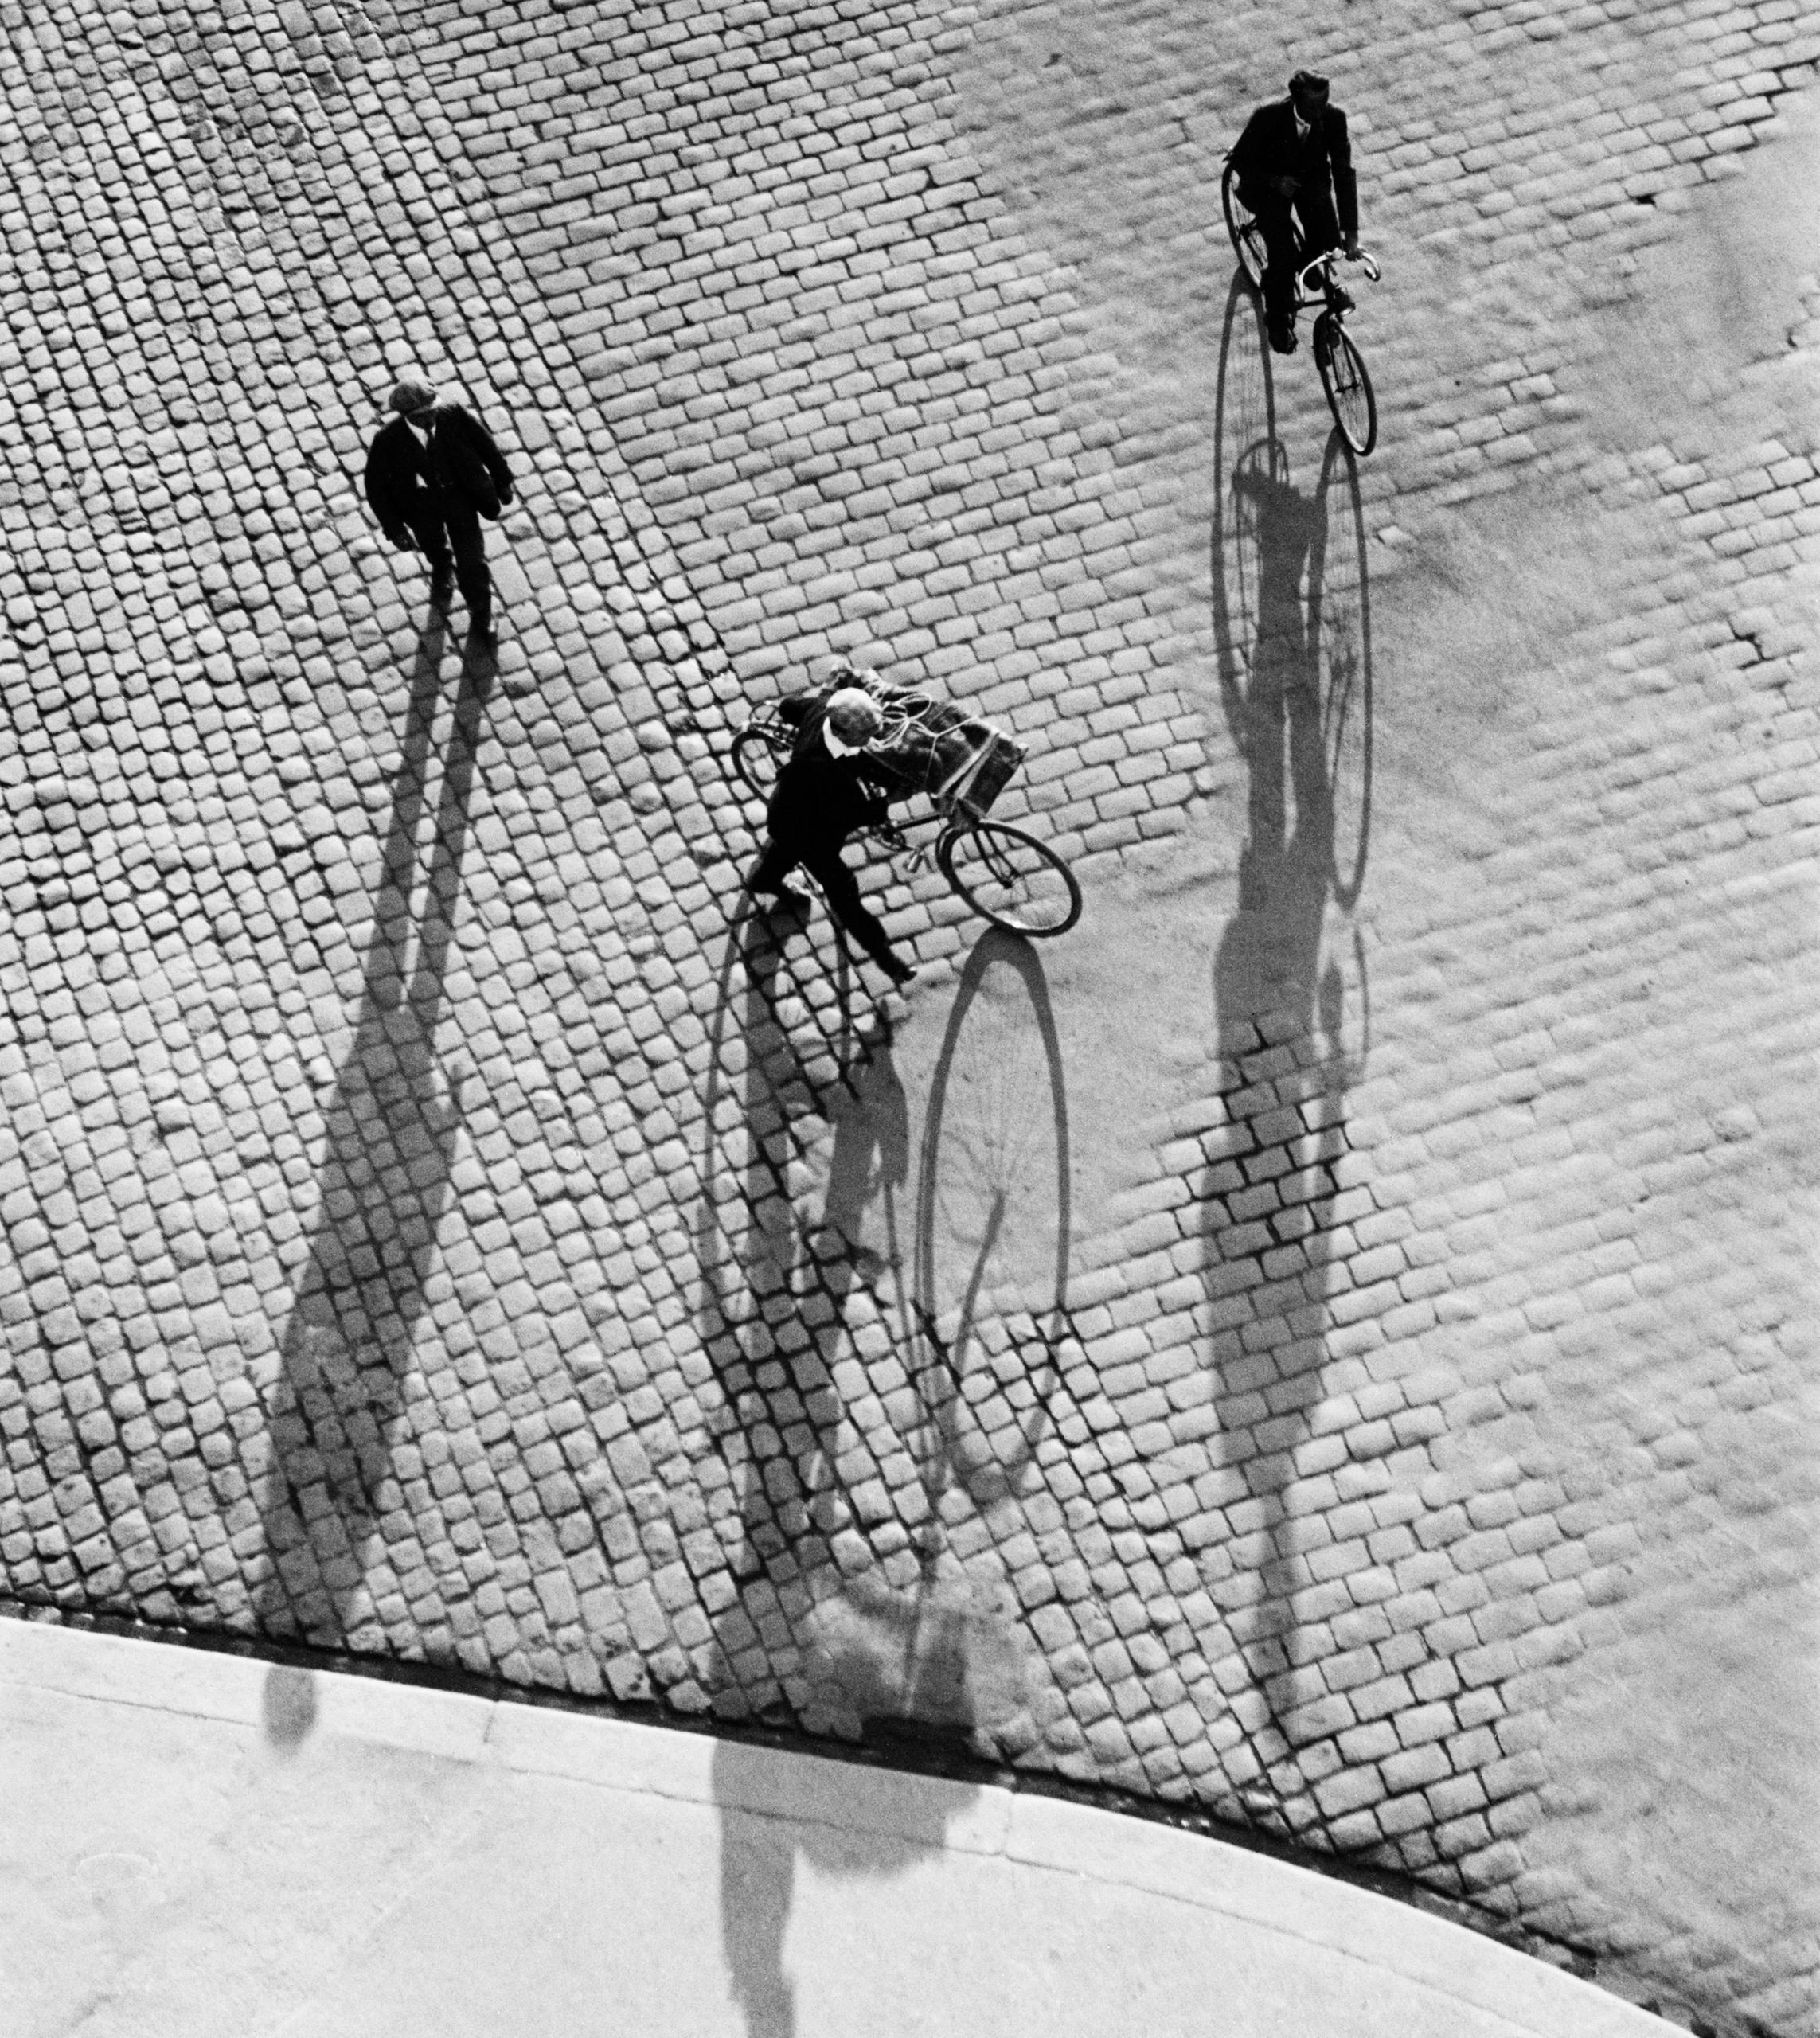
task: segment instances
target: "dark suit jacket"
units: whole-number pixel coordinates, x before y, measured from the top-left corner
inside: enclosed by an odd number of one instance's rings
[[[435,408],[428,448],[422,447],[412,428],[400,416],[381,428],[369,447],[365,474],[366,497],[383,531],[396,542],[406,527],[420,521],[443,521],[450,513],[474,513],[495,520],[513,494],[510,470],[484,425],[459,404]]]
[[[1304,191],[1325,191],[1330,178],[1339,225],[1344,237],[1355,236],[1358,228],[1357,197],[1345,115],[1330,103],[1311,125],[1306,139],[1299,139],[1292,103],[1287,99],[1261,107],[1252,115],[1231,154],[1234,170],[1241,184],[1268,188],[1268,181],[1285,175],[1296,178]]]
[[[887,797],[903,790],[887,767],[866,752],[836,758],[824,740],[826,698],[804,702],[799,714],[786,714],[799,725],[791,756],[783,767],[767,806],[767,824],[773,837],[783,841],[846,840],[852,833],[882,817]]]

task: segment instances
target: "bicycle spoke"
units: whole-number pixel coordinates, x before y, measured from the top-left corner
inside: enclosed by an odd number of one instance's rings
[[[1041,842],[1005,824],[984,821],[945,835],[938,846],[938,861],[950,884],[977,912],[1001,927],[1037,936],[1058,935],[1073,925],[1081,909],[1079,888],[1065,864]]]
[[[1317,329],[1317,357],[1320,374],[1335,420],[1350,447],[1361,455],[1369,453],[1375,443],[1377,424],[1375,400],[1361,354],[1337,319]]]

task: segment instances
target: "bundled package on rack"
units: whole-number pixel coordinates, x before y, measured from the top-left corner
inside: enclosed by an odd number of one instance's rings
[[[1027,748],[1002,732],[956,705],[920,691],[889,687],[872,674],[848,670],[838,673],[827,686],[787,697],[779,706],[785,720],[796,726],[841,687],[860,685],[879,703],[885,724],[868,748],[870,757],[899,779],[905,792],[922,792],[943,814],[964,811],[976,816],[985,814],[1022,764]]]
[[[900,776],[907,790],[921,791],[944,814],[963,809],[975,814],[986,813],[1024,760],[1025,748],[995,728],[955,705],[920,692],[890,688],[869,677],[865,682],[885,712],[885,726],[871,746],[872,755]]]

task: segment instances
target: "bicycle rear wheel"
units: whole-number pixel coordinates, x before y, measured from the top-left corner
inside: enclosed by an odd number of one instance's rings
[[[1375,396],[1362,357],[1338,318],[1326,313],[1316,323],[1314,340],[1315,357],[1323,388],[1338,427],[1348,444],[1361,457],[1369,454],[1375,444],[1377,427]]]
[[[1239,263],[1254,288],[1261,288],[1268,256],[1262,232],[1256,219],[1240,195],[1232,165],[1228,162],[1222,178],[1222,204],[1228,232]]]
[[[1081,914],[1083,901],[1079,884],[1066,863],[1051,849],[1021,830],[1004,823],[982,820],[949,827],[937,841],[936,861],[944,878],[959,896],[992,923],[1009,931],[1040,938],[1059,935],[1073,927]]]
[[[729,753],[734,774],[749,791],[762,800],[767,800],[779,771],[794,748],[791,732],[778,722],[761,720],[751,724],[735,735]]]

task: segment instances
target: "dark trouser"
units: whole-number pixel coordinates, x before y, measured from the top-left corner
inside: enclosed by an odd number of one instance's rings
[[[1241,183],[1240,196],[1256,219],[1266,244],[1268,261],[1263,287],[1267,318],[1271,324],[1289,324],[1295,315],[1296,260],[1295,215],[1301,222],[1303,241],[1299,260],[1303,265],[1340,244],[1342,237],[1331,197],[1326,191],[1299,190],[1291,201],[1270,189],[1256,190]]]
[[[754,893],[775,893],[791,870],[801,863],[820,886],[837,920],[876,962],[888,966],[896,961],[880,921],[862,904],[856,878],[840,854],[843,837],[772,837],[748,882]]]
[[[425,556],[433,578],[447,579],[451,572],[468,611],[471,627],[483,633],[491,627],[492,584],[485,561],[483,539],[477,513],[470,508],[451,507],[439,518],[433,515],[412,522],[409,528]]]

